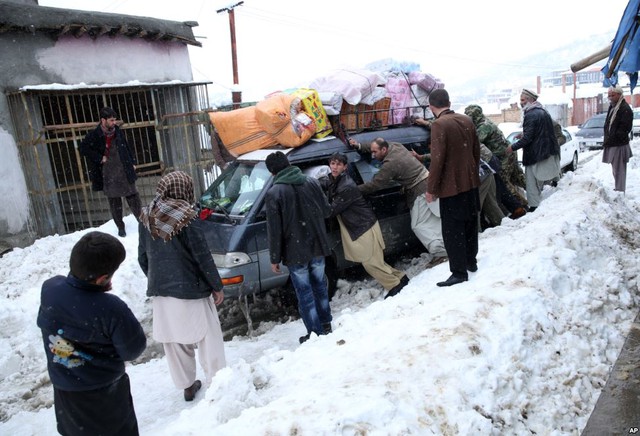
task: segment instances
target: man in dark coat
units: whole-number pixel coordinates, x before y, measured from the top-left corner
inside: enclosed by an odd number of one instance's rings
[[[125,226],[123,220],[122,197],[125,197],[131,211],[138,221],[141,211],[141,201],[135,183],[137,176],[135,172],[135,158],[128,146],[123,133],[116,123],[117,114],[112,108],[106,107],[100,111],[100,124],[93,130],[86,135],[79,147],[79,151],[87,160],[93,191],[103,191],[108,199],[111,214],[118,229],[118,235],[122,237],[126,236]]]
[[[265,162],[267,168],[274,177],[273,185],[268,191],[265,199],[268,235],[271,265],[273,273],[281,273],[280,262],[288,267],[291,280],[297,295],[299,312],[307,330],[307,335],[300,337],[300,343],[306,342],[312,332],[320,335],[330,333],[332,317],[329,304],[327,282],[325,278],[325,257],[331,253],[324,220],[330,216],[331,208],[317,180],[304,175],[298,167],[290,165],[285,153],[279,152],[270,153]]]
[[[623,90],[619,87],[610,87],[608,90],[608,97],[610,104],[605,121],[603,146],[604,148],[602,162],[611,164],[615,183],[615,190],[624,192],[626,188],[626,169],[628,161],[632,156],[632,152],[629,144],[631,131],[633,126],[633,111],[623,97]]]
[[[523,148],[523,157],[522,162],[525,167],[526,193],[530,212],[534,211],[539,205],[541,201],[541,194],[544,183],[558,178],[560,174],[560,150],[555,132],[552,118],[537,100],[538,95],[524,88],[521,94],[520,101],[524,114],[522,138],[514,144],[507,147],[507,154]]]
[[[381,284],[387,292],[386,298],[396,295],[410,281],[405,273],[394,268],[387,264],[384,259],[384,241],[379,223],[370,204],[366,201],[355,183],[346,171],[348,163],[347,155],[336,153],[329,158],[330,175],[318,179],[327,193],[331,208],[331,216],[338,219],[345,258],[351,261],[361,263],[365,270]]]
[[[126,304],[116,296],[110,293],[112,277],[126,256],[125,248],[115,237],[105,233],[94,231],[84,235],[73,247],[69,261],[70,271],[67,276],[56,276],[45,281],[42,286],[40,306],[36,323],[41,330],[47,361],[48,373],[53,386],[55,411],[58,433],[65,435],[112,434],[138,436],[138,426],[130,390],[130,382],[125,370],[125,362],[136,359],[146,348],[146,336],[140,324]]]
[[[451,286],[468,280],[468,271],[477,272],[478,232],[478,216],[480,208],[479,191],[480,180],[479,175],[480,153],[480,145],[473,122],[468,116],[456,113],[451,110],[448,92],[443,89],[433,90],[429,97],[430,108],[436,118],[431,127],[431,163],[426,196],[428,203],[440,198],[440,211],[444,243],[448,254],[451,275],[446,281],[436,283],[440,286]]]

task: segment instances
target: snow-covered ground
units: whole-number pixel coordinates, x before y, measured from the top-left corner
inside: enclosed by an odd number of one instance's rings
[[[601,152],[583,153],[577,173],[567,173],[555,188],[545,188],[543,202],[536,212],[515,221],[505,219],[502,225],[480,234],[479,270],[467,282],[450,288],[436,288],[435,283],[449,276],[447,263],[425,271],[422,258],[401,264],[412,280],[399,296],[383,301],[382,288],[373,281],[339,282],[340,288],[332,303],[334,333],[298,345],[298,337],[305,332],[301,320],[261,323],[254,336],[237,336],[225,343],[228,365],[192,403],[184,403],[181,392],[173,387],[160,347],[149,340],[149,349],[140,363],[128,366],[141,435],[264,435],[511,434],[576,435],[583,429],[638,310],[638,249],[640,245],[640,160],[635,156],[629,164],[626,195],[614,192],[610,165],[601,164]],[[41,336],[35,324],[41,283],[55,274],[67,274],[69,251],[84,232],[42,238],[26,249],[17,249],[0,259],[0,418],[0,435],[48,435],[57,434]],[[149,332],[151,324],[151,306],[145,295],[145,279],[136,262],[137,235],[134,221],[127,217],[126,260],[114,278],[114,292],[127,302]],[[259,296],[252,304],[269,310],[273,301]],[[115,227],[111,221],[98,229],[115,234]],[[640,141],[632,143],[635,155],[640,157]]]

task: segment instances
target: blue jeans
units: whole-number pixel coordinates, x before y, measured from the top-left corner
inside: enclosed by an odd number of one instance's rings
[[[297,296],[299,313],[304,323],[308,333],[314,332],[319,335],[324,333],[323,324],[331,323],[332,319],[329,303],[327,285],[324,272],[325,264],[324,257],[316,257],[306,264],[287,265],[294,288]]]

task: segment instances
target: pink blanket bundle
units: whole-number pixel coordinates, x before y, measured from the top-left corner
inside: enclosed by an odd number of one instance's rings
[[[401,73],[400,75],[392,76],[388,77],[386,86],[387,94],[391,99],[390,108],[390,113],[393,124],[402,124],[404,120],[409,114],[405,108],[411,105],[412,98],[411,94],[410,85],[407,76]]]

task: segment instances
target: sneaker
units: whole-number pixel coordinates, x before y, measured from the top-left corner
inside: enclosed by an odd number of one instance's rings
[[[185,389],[184,390],[184,397],[185,401],[189,402],[194,400],[195,397],[197,392],[201,389],[202,384],[200,380],[195,380],[195,382],[189,387]]]

